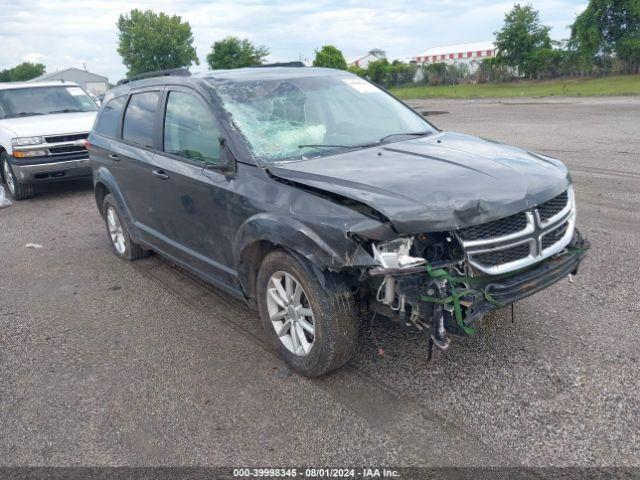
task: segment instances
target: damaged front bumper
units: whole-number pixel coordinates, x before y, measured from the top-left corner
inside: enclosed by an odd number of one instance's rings
[[[565,249],[556,255],[545,260],[534,266],[524,270],[501,276],[486,278],[486,282],[480,282],[478,286],[471,285],[473,302],[465,308],[464,327],[475,328],[478,321],[489,311],[507,306],[543,290],[571,274],[576,274],[580,263],[586,254],[589,247],[588,242],[576,231],[572,243]]]
[[[560,252],[529,267],[500,275],[462,275],[459,267],[432,268],[429,264],[402,268],[378,268],[368,272],[373,285],[378,285],[373,309],[408,326],[414,325],[420,330],[425,329],[431,332],[431,337],[442,349],[449,345],[445,333],[460,334],[472,334],[483,316],[492,310],[504,307],[539,292],[571,274],[575,274],[589,247],[588,241],[575,229],[571,242]],[[396,302],[391,304],[384,302],[384,291],[391,281],[393,285]]]

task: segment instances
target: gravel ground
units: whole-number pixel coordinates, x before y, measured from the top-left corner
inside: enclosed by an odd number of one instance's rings
[[[499,101],[411,101],[417,110],[448,112],[428,117],[439,127],[496,139],[560,158],[571,167],[576,187],[579,226],[592,242],[592,251],[572,285],[567,280],[515,305],[515,324],[506,310],[491,314],[477,336],[456,340],[448,351],[427,364],[425,337],[400,330],[380,319],[372,327],[386,354],[380,358],[365,324],[355,359],[345,368],[321,379],[309,380],[291,373],[263,344],[255,314],[241,304],[153,256],[136,263],[121,262],[112,253],[94,203],[90,182],[45,186],[36,198],[0,211],[0,465],[193,465],[230,466],[253,465],[415,465],[640,466],[640,341],[637,250],[640,236],[640,98],[600,99],[531,99]],[[42,245],[41,249],[24,248],[30,242]]]

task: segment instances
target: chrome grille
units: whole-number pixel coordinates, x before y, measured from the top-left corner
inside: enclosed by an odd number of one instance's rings
[[[458,232],[459,237],[464,240],[469,240],[488,239],[507,235],[518,232],[526,228],[527,224],[526,212],[522,212],[502,219],[475,226],[460,229]]]
[[[51,154],[69,153],[82,151],[86,151],[86,147],[85,146],[81,146],[69,145],[71,146],[50,147],[49,150]]]
[[[562,239],[565,234],[569,226],[567,221],[560,226],[554,229],[549,233],[542,236],[542,249],[544,250],[550,247]]]
[[[487,274],[499,274],[526,267],[559,252],[569,244],[573,236],[575,224],[575,208],[573,191],[571,186],[568,190],[533,209],[482,225],[461,229],[456,232],[473,268]]]
[[[526,243],[503,249],[485,252],[474,255],[474,259],[481,264],[487,266],[495,266],[508,263],[525,258],[530,254],[530,247],[528,243]]]
[[[77,133],[73,134],[60,135],[48,136],[44,137],[46,143],[48,143],[75,142],[73,141],[87,139],[89,134],[87,133]]]
[[[86,148],[85,141],[88,137],[89,133],[83,132],[81,133],[51,135],[43,137],[46,142],[40,144],[14,147],[14,151],[46,150],[46,156],[52,156],[57,157],[62,155],[81,154],[88,156],[88,152]]]
[[[544,223],[562,211],[566,206],[568,202],[568,191],[563,192],[563,193],[544,203],[539,205],[537,208],[540,218]]]

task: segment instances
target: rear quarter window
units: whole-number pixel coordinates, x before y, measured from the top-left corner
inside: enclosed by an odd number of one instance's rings
[[[104,105],[99,114],[95,129],[95,133],[114,138],[118,138],[118,130],[120,118],[126,97],[125,96],[121,96],[112,99]]]
[[[158,107],[159,92],[149,92],[137,93],[132,95],[126,109],[123,122],[123,127],[122,138],[145,147],[153,148],[153,138],[155,118]]]

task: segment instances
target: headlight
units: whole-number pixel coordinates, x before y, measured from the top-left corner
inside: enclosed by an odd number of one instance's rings
[[[24,158],[33,157],[44,156],[48,155],[48,151],[46,150],[14,150],[12,155],[16,158]]]
[[[387,242],[381,243],[377,245],[373,245],[373,249],[374,257],[383,268],[407,268],[423,264],[426,262],[424,258],[414,257],[410,256],[410,250],[413,242],[413,238],[400,238]]]
[[[37,145],[45,143],[43,137],[37,136],[31,137],[21,137],[12,139],[12,147],[25,146]]]

